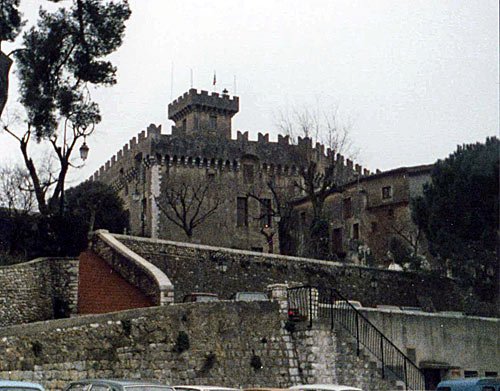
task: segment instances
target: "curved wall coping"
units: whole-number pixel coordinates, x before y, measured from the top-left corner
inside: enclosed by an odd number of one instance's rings
[[[167,294],[174,291],[174,286],[168,277],[158,268],[117,240],[114,234],[110,234],[108,230],[98,230],[94,232],[99,238],[111,248],[118,253],[134,263],[137,266],[156,282],[160,292],[160,305],[163,305],[170,301],[169,299],[172,295]]]

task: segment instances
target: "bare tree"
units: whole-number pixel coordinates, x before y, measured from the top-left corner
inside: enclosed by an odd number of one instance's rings
[[[215,179],[209,176],[202,179],[189,177],[189,174],[169,173],[160,196],[156,197],[155,201],[163,215],[170,221],[184,231],[189,240],[192,238],[194,229],[205,222],[209,217],[213,215],[224,202],[224,197],[216,190],[217,185]]]
[[[273,176],[266,183],[266,189],[270,192],[272,199],[266,198],[263,193],[251,192],[247,193],[247,196],[258,201],[261,208],[260,214],[255,218],[259,220],[270,218],[276,222],[279,242],[279,250],[280,254],[289,255],[295,255],[294,244],[290,233],[291,229],[293,207],[291,202],[293,198],[293,191],[290,191],[290,187],[285,186],[279,182],[277,178]],[[273,233],[263,228],[262,233],[265,237],[271,250],[271,242]]]
[[[329,250],[328,241],[328,225],[324,218],[323,212],[325,200],[330,194],[339,190],[342,184],[339,175],[342,167],[337,167],[337,161],[334,156],[338,153],[352,155],[353,150],[350,136],[352,127],[351,121],[340,119],[338,106],[334,106],[328,110],[321,110],[318,106],[313,109],[307,107],[300,109],[295,108],[291,110],[282,111],[278,114],[277,125],[279,130],[290,137],[295,142],[299,136],[309,138],[314,142],[319,142],[331,150],[330,154],[317,160],[312,151],[307,149],[303,151],[306,164],[300,171],[300,180],[296,181],[295,185],[301,192],[307,196],[311,203],[313,212],[313,217],[309,229],[310,243],[306,246],[308,255],[321,258],[328,257]]]
[[[7,209],[10,214],[26,214],[32,212],[34,209],[35,200],[31,185],[29,173],[25,169],[18,165],[13,166],[6,166],[0,167],[0,207]]]

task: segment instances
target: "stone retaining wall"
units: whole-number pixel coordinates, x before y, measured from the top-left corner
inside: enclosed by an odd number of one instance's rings
[[[226,302],[191,303],[132,310],[102,315],[94,315],[8,327],[0,329],[0,378],[14,380],[29,380],[39,382],[49,389],[61,390],[67,382],[84,378],[112,378],[155,379],[170,384],[211,384],[236,387],[264,386],[284,387],[309,381],[337,379],[336,370],[342,367],[344,372],[351,371],[351,385],[377,391],[388,390],[373,371],[370,376],[359,376],[358,368],[365,365],[355,356],[342,356],[341,361],[333,355],[324,355],[316,341],[320,334],[333,345],[331,352],[335,351],[336,338],[328,332],[303,329],[290,334],[284,327],[284,316],[277,302]],[[321,372],[322,367],[330,373]]]
[[[40,258],[29,262],[4,267],[0,267],[0,326],[4,326],[70,316],[76,313],[78,281],[78,260],[72,259],[50,258]]]
[[[291,283],[308,284],[336,288],[348,298],[361,301],[364,306],[374,306],[378,304],[387,304],[401,306],[419,306],[429,310],[463,310],[463,295],[452,280],[434,275],[395,271],[324,261],[216,247],[118,235],[113,235],[123,244],[155,265],[167,275],[176,287],[175,300],[180,301],[184,294],[194,291],[214,292],[225,298],[238,291],[264,291],[267,285],[275,283]]]

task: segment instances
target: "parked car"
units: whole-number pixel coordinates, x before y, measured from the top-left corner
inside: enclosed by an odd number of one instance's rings
[[[233,295],[232,295],[231,299],[237,301],[267,301],[270,299],[269,298],[266,293],[262,292],[238,292]]]
[[[183,302],[206,302],[219,301],[218,295],[213,293],[195,292],[191,292],[193,293],[186,294],[183,299]]]
[[[215,386],[197,385],[184,385],[182,386],[174,386],[175,391],[241,391],[240,389],[236,388],[231,388]]]
[[[296,391],[362,391],[361,389],[349,386],[329,384],[311,384],[307,385],[300,385],[294,386],[289,388],[289,390]]]
[[[500,391],[500,378],[468,378],[466,379],[458,379],[441,381],[438,385],[436,391]]]
[[[173,387],[159,383],[146,381],[136,380],[114,379],[87,379],[72,382],[67,385],[64,391],[174,391]]]
[[[0,380],[0,391],[44,391],[44,387],[42,385],[35,383],[20,381],[14,381]]]

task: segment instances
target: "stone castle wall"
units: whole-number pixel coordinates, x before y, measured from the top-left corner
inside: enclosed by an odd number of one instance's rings
[[[78,281],[78,260],[70,259],[40,258],[29,262],[8,266],[0,267],[0,326],[4,326],[70,316],[76,314]]]
[[[348,374],[349,384],[376,391],[387,390],[388,386],[368,364],[354,355],[325,356],[314,346],[318,340],[333,352],[337,350],[337,338],[328,331],[303,329],[291,334],[284,329],[283,315],[276,302],[247,302],[223,302],[182,304],[52,321],[0,329],[0,349],[3,353],[0,362],[0,379],[29,380],[42,383],[47,389],[60,390],[70,381],[86,378],[109,378],[154,379],[171,385],[182,384],[214,384],[233,387],[286,387],[296,384],[321,380],[333,381],[343,374]]]
[[[308,284],[335,288],[350,299],[361,301],[363,305],[368,307],[383,304],[402,306],[421,306],[439,310],[463,310],[463,298],[460,290],[452,280],[429,274],[410,273],[301,258],[267,254],[216,247],[116,235],[115,237],[129,248],[155,265],[167,275],[175,287],[175,301],[181,300],[184,294],[194,291],[214,292],[225,298],[238,291],[264,291],[267,285],[277,283],[286,283]]]
[[[154,197],[161,193],[169,172],[182,171],[189,174],[192,178],[206,181],[208,176],[214,176],[220,179],[221,186],[216,191],[225,197],[226,205],[216,212],[216,217],[203,223],[195,233],[194,240],[201,243],[247,249],[261,249],[266,252],[266,238],[259,232],[261,227],[259,222],[253,221],[258,211],[248,218],[252,221],[243,229],[237,229],[236,220],[236,197],[247,197],[248,193],[259,194],[266,198],[273,198],[266,183],[272,178],[286,183],[283,185],[293,189],[293,183],[301,181],[300,173],[311,159],[317,161],[321,167],[332,161],[336,161],[337,175],[341,181],[349,181],[355,173],[361,176],[370,175],[369,171],[318,143],[314,147],[311,138],[299,138],[297,144],[291,144],[288,136],[278,136],[277,141],[269,141],[269,135],[258,133],[258,140],[250,140],[247,132],[237,132],[237,139],[228,139],[219,135],[189,134],[161,134],[161,127],[151,124],[138,138],[134,138],[92,176],[91,180],[99,180],[112,186],[123,200],[125,208],[129,211],[131,232],[134,235],[166,238],[176,240],[186,240],[182,231],[162,217],[157,208]],[[251,166],[253,179],[248,179],[245,175],[246,166]],[[218,230],[221,235],[209,235]],[[224,227],[222,232],[215,222]],[[257,208],[258,201],[255,200],[253,208]],[[276,241],[275,248],[279,247]]]

